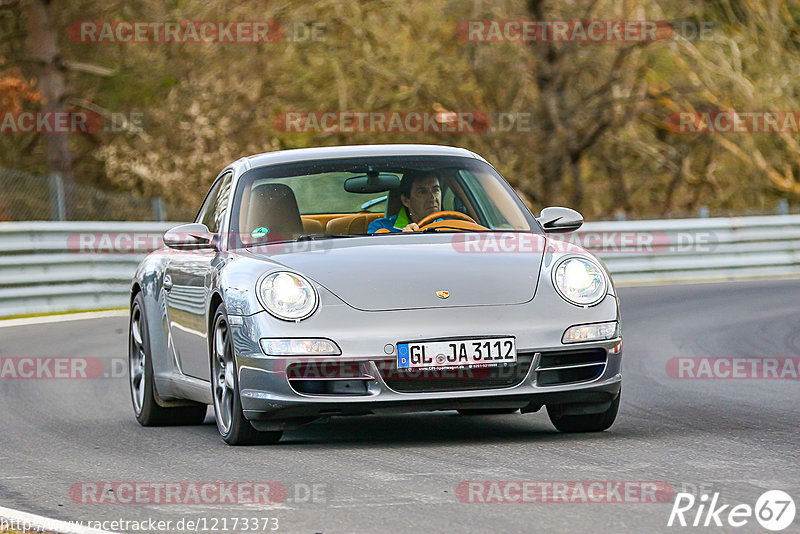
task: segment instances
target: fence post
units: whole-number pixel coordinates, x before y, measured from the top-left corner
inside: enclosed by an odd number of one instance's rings
[[[777,207],[777,211],[778,215],[788,215],[789,213],[789,204],[787,199],[779,199]]]
[[[64,186],[63,179],[59,173],[52,173],[49,177],[50,207],[51,211],[51,219],[58,221],[65,221],[66,217],[66,210]]]
[[[164,200],[162,197],[157,197],[152,199],[152,203],[153,217],[154,221],[163,222],[166,220],[166,210]]]

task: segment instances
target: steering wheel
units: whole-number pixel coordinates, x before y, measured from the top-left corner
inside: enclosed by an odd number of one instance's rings
[[[438,211],[426,216],[417,223],[421,231],[425,225],[426,226],[431,224],[438,219],[443,218],[456,219],[469,222],[474,224],[478,224],[475,220],[468,215],[457,211]]]

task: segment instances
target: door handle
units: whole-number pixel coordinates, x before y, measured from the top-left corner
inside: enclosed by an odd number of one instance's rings
[[[164,287],[165,291],[170,291],[173,287],[173,282],[171,276],[167,274],[167,275],[164,276],[163,285],[163,289]]]

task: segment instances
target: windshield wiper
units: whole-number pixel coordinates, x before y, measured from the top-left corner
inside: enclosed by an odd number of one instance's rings
[[[311,234],[305,234],[298,237],[295,241],[304,241],[321,239],[342,238],[358,237],[355,235],[327,234],[328,233],[313,233]]]
[[[391,232],[373,233],[367,235],[374,236],[401,235],[417,235],[427,233],[444,233],[467,232],[495,232],[492,230],[469,229],[456,227],[440,226],[435,228],[428,228],[419,232]]]
[[[303,241],[320,240],[324,239],[343,238],[358,237],[353,235],[341,235],[335,234],[316,233],[312,234],[304,234],[295,239],[290,239],[267,241],[263,241],[243,244],[242,246],[246,248],[258,246],[267,246],[271,245]]]
[[[445,230],[449,232],[491,232],[491,230],[472,229],[456,227],[442,226],[437,226],[439,227],[434,227],[423,230],[418,233],[443,233],[440,231]]]

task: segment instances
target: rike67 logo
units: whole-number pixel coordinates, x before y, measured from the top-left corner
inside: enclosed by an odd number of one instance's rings
[[[748,524],[753,517],[764,528],[771,531],[782,531],[793,523],[796,513],[796,507],[793,499],[787,493],[780,490],[770,490],[763,493],[757,500],[754,506],[743,503],[733,505],[720,503],[720,493],[715,492],[710,498],[708,494],[702,494],[698,499],[691,493],[678,492],[666,526],[696,527],[723,526],[738,528]]]

